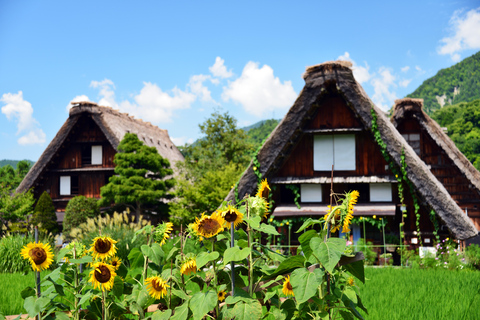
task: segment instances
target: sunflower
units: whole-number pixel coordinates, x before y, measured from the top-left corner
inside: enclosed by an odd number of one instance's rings
[[[347,282],[349,286],[353,286],[355,285],[355,281],[353,277],[349,277],[347,281]]]
[[[194,231],[198,236],[202,237],[209,238],[216,235],[224,230],[223,226],[225,223],[225,221],[217,210],[211,216],[207,216],[203,214],[200,219],[196,218],[196,222],[192,226]]]
[[[150,296],[151,296],[156,299],[160,299],[167,294],[167,290],[170,286],[167,284],[165,280],[158,276],[153,276],[151,277],[150,277],[145,280],[145,284],[147,284],[147,289],[149,292]]]
[[[259,197],[263,198],[268,201],[269,193],[271,190],[268,184],[267,179],[264,179],[261,183],[257,193],[256,196]]]
[[[155,228],[155,240],[161,245],[165,244],[165,243],[173,229],[173,223],[169,222],[164,223],[160,224]]]
[[[98,237],[94,238],[93,242],[90,249],[87,250],[92,252],[92,257],[95,259],[101,259],[102,261],[110,257],[111,257],[115,256],[117,249],[115,245],[118,242],[106,236],[104,237]]]
[[[219,301],[221,302],[224,301],[227,294],[224,290],[220,290],[217,294],[218,300]]]
[[[102,289],[102,291],[108,291],[112,289],[114,283],[114,279],[116,275],[115,268],[111,265],[101,262],[97,262],[93,264],[93,269],[90,273],[90,277],[89,281],[94,285],[94,289],[98,288],[97,287]]]
[[[110,264],[116,269],[114,270],[118,270],[121,264],[121,259],[117,257],[113,257],[110,261]]]
[[[284,284],[283,282],[283,287],[282,291],[285,296],[294,296],[293,288],[290,281],[290,276],[287,276],[285,279]]]
[[[28,259],[31,264],[34,271],[40,271],[48,269],[51,264],[53,260],[54,255],[53,255],[51,247],[48,243],[44,244],[42,242],[36,243],[33,242],[28,244],[21,249],[21,254],[24,259]]]
[[[181,270],[180,269],[181,274],[186,275],[188,275],[192,273],[196,273],[197,269],[196,260],[195,258],[190,258],[186,260],[182,263]]]
[[[231,226],[232,221],[235,229],[239,224],[243,223],[243,214],[237,210],[234,206],[228,205],[226,209],[222,212],[222,216],[225,220],[227,222],[227,226],[229,230]]]

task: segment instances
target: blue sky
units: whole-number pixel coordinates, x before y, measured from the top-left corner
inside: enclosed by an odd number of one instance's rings
[[[448,67],[480,50],[480,1],[248,1],[27,1],[0,0],[0,159],[26,159],[37,160],[68,117],[68,107],[71,101],[89,100],[127,112],[168,130],[171,138],[178,145],[191,142],[200,137],[198,124],[206,120],[213,111],[228,112],[236,118],[240,128],[268,118],[282,119],[305,84],[301,76],[306,67],[331,60],[346,59],[353,62],[355,76],[375,104],[386,111],[395,99],[404,97],[441,69]]]

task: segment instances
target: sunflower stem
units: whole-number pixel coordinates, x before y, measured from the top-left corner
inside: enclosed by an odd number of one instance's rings
[[[215,290],[217,293],[218,295],[218,290],[217,286],[218,286],[217,282],[216,267],[216,262],[215,260],[211,263],[213,263],[214,281],[214,286]],[[218,306],[219,302],[217,298],[215,309],[216,313],[216,315],[219,315],[219,310]],[[212,252],[216,251],[215,250],[215,238],[213,238],[212,241]]]
[[[248,238],[248,245],[250,249],[250,251],[248,261],[249,271],[248,275],[249,287],[249,295],[252,296],[253,294],[253,263],[252,259],[253,259],[252,250],[253,248],[252,233],[253,232],[249,224],[247,228]],[[248,204],[248,201],[246,201],[246,209],[247,217],[249,220],[250,216],[250,212]]]
[[[143,277],[143,281],[144,283],[147,277],[148,269],[148,258],[145,254],[144,256],[144,262]],[[152,235],[151,237],[152,231],[150,231],[150,232],[147,236],[147,241],[148,241],[147,245],[150,246],[151,244]]]
[[[106,320],[105,303],[105,293],[103,289],[103,287],[101,288],[102,290],[102,320]]]
[[[234,295],[235,281],[234,260],[231,263],[231,286],[232,296]],[[231,248],[235,247],[234,246],[234,222],[231,222]]]

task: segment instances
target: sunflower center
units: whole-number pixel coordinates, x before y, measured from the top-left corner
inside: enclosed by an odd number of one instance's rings
[[[103,265],[100,266],[96,268],[94,275],[95,275],[95,278],[98,282],[103,283],[108,282],[111,278],[111,273],[108,267]]]
[[[224,218],[227,222],[232,223],[230,222],[235,222],[237,218],[237,213],[236,215],[235,211],[229,211],[225,214]]]
[[[221,227],[218,221],[209,218],[202,221],[202,222],[200,226],[200,230],[201,228],[203,232],[201,233],[208,234],[216,233],[219,228]]]
[[[262,191],[261,196],[262,198],[267,199],[268,199],[269,193],[269,189],[265,187]]]
[[[47,254],[43,248],[35,247],[29,251],[29,255],[32,259],[36,265],[41,265],[47,258]]]
[[[291,290],[292,292],[293,288],[290,282],[287,282],[286,286],[288,290]]]
[[[95,242],[95,248],[98,253],[108,253],[111,248],[111,242],[107,240],[99,239]]]
[[[163,286],[158,280],[154,279],[151,283],[152,283],[152,287],[157,291],[161,291],[163,290]]]
[[[111,265],[112,263],[112,266],[116,267],[118,265],[118,261],[112,261]]]

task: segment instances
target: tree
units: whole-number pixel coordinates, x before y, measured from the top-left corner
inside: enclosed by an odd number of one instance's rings
[[[63,223],[63,234],[68,235],[73,227],[77,227],[81,224],[86,222],[88,218],[94,218],[100,215],[100,211],[97,204],[97,200],[93,198],[88,198],[84,196],[76,196],[69,201],[66,207],[65,211],[65,215]]]
[[[50,232],[54,234],[59,231],[55,209],[53,202],[49,194],[45,190],[40,197],[35,207],[33,216],[31,222],[33,225],[38,226],[43,231]]]
[[[2,185],[10,190],[15,190],[29,171],[31,166],[29,161],[25,160],[17,162],[17,167],[15,170],[10,164],[0,167],[0,185]]]
[[[9,222],[14,223],[20,220],[25,220],[28,215],[32,214],[35,201],[32,191],[30,190],[24,193],[14,193],[6,187],[0,184],[0,225]]]
[[[166,206],[163,200],[172,198],[169,192],[175,183],[174,177],[170,177],[173,173],[169,161],[161,156],[158,152],[156,148],[144,145],[138,138],[136,134],[126,133],[118,148],[119,152],[114,156],[115,170],[115,175],[111,177],[108,184],[101,188],[101,198],[99,202],[100,207],[113,203],[130,207],[135,213],[137,221],[140,215],[146,213],[157,213],[166,209]]]
[[[181,148],[186,161],[177,164],[179,174],[177,178],[176,198],[170,205],[170,220],[176,224],[183,224],[191,222],[203,212],[211,212],[217,209],[232,187],[250,162],[253,146],[248,140],[245,131],[237,128],[237,120],[227,113],[221,114],[215,111],[208,120],[198,126],[205,136],[196,143]]]

